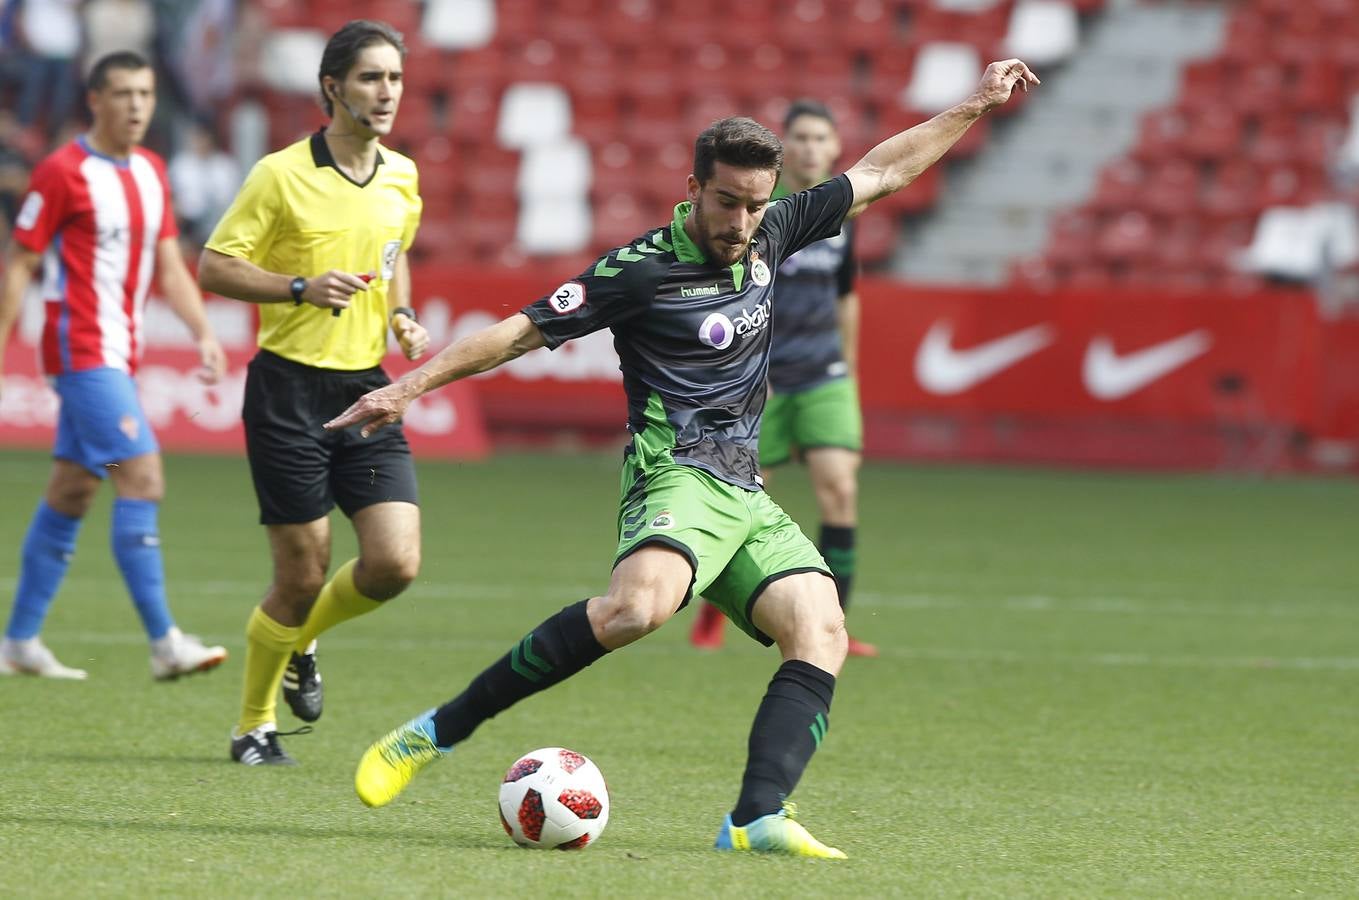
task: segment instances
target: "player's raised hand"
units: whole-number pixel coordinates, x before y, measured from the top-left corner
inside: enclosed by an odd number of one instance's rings
[[[307,286],[301,295],[303,300],[320,308],[343,309],[349,307],[350,299],[356,292],[367,289],[368,283],[362,276],[337,270],[331,270],[323,274],[307,279]]]
[[[366,438],[382,427],[399,421],[414,397],[403,383],[398,381],[366,394],[335,418],[324,424],[325,430],[339,430],[361,424],[361,436]]]
[[[1039,79],[1019,58],[989,63],[974,94],[983,101],[988,110],[1007,102],[1015,86],[1027,91],[1030,85],[1038,85],[1042,83]]]
[[[197,374],[198,379],[201,383],[210,385],[218,383],[225,374],[227,367],[227,359],[224,349],[214,335],[208,334],[198,341],[201,366]]]
[[[415,360],[422,356],[428,349],[430,341],[428,331],[421,325],[403,313],[399,313],[392,318],[391,325],[394,334],[407,360]]]

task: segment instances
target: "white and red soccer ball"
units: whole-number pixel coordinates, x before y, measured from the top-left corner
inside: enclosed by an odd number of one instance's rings
[[[523,756],[510,767],[499,789],[499,805],[501,820],[506,831],[515,842],[524,847],[547,849],[581,849],[597,841],[609,819],[609,798],[604,777],[596,765],[583,755],[567,749],[552,747],[533,751]]]

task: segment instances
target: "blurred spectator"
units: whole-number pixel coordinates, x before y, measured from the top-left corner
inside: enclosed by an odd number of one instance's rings
[[[8,110],[0,109],[0,245],[8,237],[9,229],[16,215],[28,182],[31,159],[25,151],[25,135],[15,116]]]
[[[158,14],[157,18],[162,29],[162,57],[165,67],[174,75],[173,86],[180,94],[181,103],[196,116],[203,119],[219,115],[235,91],[238,43],[258,43],[263,39],[257,30],[251,33],[246,27],[251,18],[249,7],[240,10],[236,0],[199,0],[194,4],[180,4],[175,16]]]
[[[8,99],[12,91],[17,91],[22,83],[23,75],[23,54],[17,31],[17,21],[20,0],[0,0],[0,98],[7,101],[5,108],[11,108],[13,101]]]
[[[148,0],[88,0],[83,9],[86,43],[84,72],[96,61],[109,53],[126,50],[132,51],[148,59],[154,59],[152,45],[155,33],[155,18]]]
[[[81,45],[81,30],[78,11],[79,0],[23,0],[18,15],[18,33],[28,50],[24,65],[23,82],[19,104],[19,121],[26,126],[34,124],[42,114],[49,135],[55,133],[71,113],[78,90],[78,75],[75,64]]]
[[[184,235],[195,244],[195,254],[211,232],[217,221],[233,199],[240,184],[240,171],[234,159],[223,151],[214,133],[203,125],[193,124],[190,129],[188,145],[173,157],[169,165],[168,173]]]

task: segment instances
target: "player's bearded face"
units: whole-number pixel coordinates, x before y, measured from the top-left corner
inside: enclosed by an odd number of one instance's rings
[[[721,266],[730,266],[744,256],[762,220],[777,178],[773,170],[741,169],[720,162],[715,165],[714,175],[701,185],[693,175],[689,180],[689,199],[693,205],[692,216],[699,245],[708,259]]]

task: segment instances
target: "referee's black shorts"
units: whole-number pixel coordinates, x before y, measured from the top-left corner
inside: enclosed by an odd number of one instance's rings
[[[325,516],[337,504],[348,517],[368,506],[387,501],[419,502],[411,452],[400,425],[388,426],[363,439],[356,428],[332,433],[321,427],[364,394],[391,382],[381,368],[350,372],[321,369],[297,363],[262,349],[248,366],[242,413],[250,468],[260,508],[260,522],[265,525],[306,523]]]

